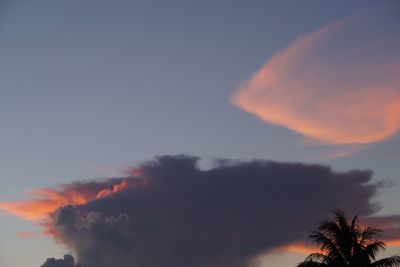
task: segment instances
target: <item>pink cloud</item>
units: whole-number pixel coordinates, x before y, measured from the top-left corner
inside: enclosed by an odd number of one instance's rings
[[[400,127],[400,39],[390,18],[374,17],[362,15],[352,18],[344,19],[329,25],[317,31],[302,36],[292,44],[274,55],[244,84],[240,86],[232,98],[232,102],[244,111],[251,113],[266,122],[280,125],[300,133],[306,137],[327,144],[366,144],[384,140],[395,134]]]

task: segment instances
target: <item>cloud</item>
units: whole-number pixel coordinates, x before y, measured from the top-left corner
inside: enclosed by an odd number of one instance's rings
[[[69,255],[65,255],[63,259],[48,258],[43,265],[40,266],[43,267],[81,267],[81,265],[79,264],[75,264],[75,260],[73,256]]]
[[[22,238],[33,238],[38,236],[39,235],[35,232],[28,232],[24,231],[21,231],[17,232],[17,235]]]
[[[105,181],[91,182],[83,182],[66,185],[62,185],[55,188],[48,188],[39,190],[35,190],[31,193],[37,197],[33,200],[17,202],[0,202],[0,209],[7,212],[15,215],[23,219],[31,221],[38,221],[45,220],[47,216],[62,207],[69,205],[82,205],[93,200],[102,198],[117,192],[128,186],[128,182],[123,179],[110,179]],[[135,181],[130,180],[131,184]]]
[[[308,138],[329,144],[365,144],[379,141],[389,138],[399,130],[400,126],[400,39],[398,32],[400,21],[396,12],[366,12],[356,16],[337,21],[317,31],[302,36],[289,46],[275,54],[247,82],[240,86],[232,98],[232,102],[244,111],[254,114],[263,121],[283,126],[300,133]]]
[[[222,267],[249,266],[262,254],[277,248],[306,249],[295,245],[304,241],[310,231],[320,219],[327,216],[329,210],[345,207],[348,213],[369,217],[379,209],[371,201],[381,185],[371,182],[372,171],[356,170],[345,172],[335,172],[329,166],[263,161],[253,161],[247,162],[223,160],[217,161],[212,169],[202,170],[197,165],[198,158],[189,156],[163,156],[132,169],[128,177],[76,183],[51,190],[67,197],[73,192],[90,192],[91,199],[81,204],[71,203],[47,214],[46,223],[42,223],[47,232],[73,252],[83,267],[126,267],[130,266],[153,267],[213,266]],[[383,218],[393,228],[391,240],[398,238],[395,232],[399,218]],[[28,218],[19,211],[7,209],[24,218]],[[98,197],[99,192],[110,192]],[[124,180],[125,186],[120,186]]]
[[[386,240],[387,245],[394,246],[400,246],[400,237],[399,239],[400,231],[400,215],[394,215],[390,216],[376,216],[365,218],[364,223],[367,225],[373,225],[377,228],[386,230],[382,233],[382,237]]]

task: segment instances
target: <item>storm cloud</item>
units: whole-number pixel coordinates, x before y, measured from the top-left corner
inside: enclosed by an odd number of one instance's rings
[[[357,170],[346,172],[337,172],[326,166],[264,161],[245,162],[224,160],[217,162],[213,168],[206,170],[201,169],[197,166],[198,158],[189,156],[163,156],[132,169],[129,177],[112,179],[116,185],[125,180],[126,185],[123,189],[99,199],[94,199],[82,205],[66,205],[50,215],[50,224],[46,226],[49,232],[77,255],[78,260],[84,267],[129,266],[152,267],[164,266],[168,267],[199,266],[221,267],[250,266],[258,256],[274,249],[288,246],[304,241],[309,232],[320,219],[328,215],[329,210],[345,207],[348,213],[369,216],[375,213],[379,208],[370,201],[381,185],[371,183],[372,172],[365,170]],[[80,185],[85,188],[95,186],[95,182]]]
[[[182,155],[178,156],[163,156],[131,168],[124,177],[78,182],[37,191],[36,199],[19,202],[0,203],[3,210],[42,225],[45,232],[72,252],[83,267],[126,267],[130,266],[149,267],[180,267],[193,266],[225,267],[248,266],[256,263],[257,257],[276,249],[301,250],[309,232],[319,220],[329,215],[330,210],[342,208],[350,215],[358,214],[369,222],[388,230],[385,240],[394,244],[399,240],[399,216],[385,217],[376,217],[379,206],[372,201],[382,184],[372,182],[372,172],[368,170],[355,170],[344,172],[333,171],[329,166],[298,163],[255,160],[246,162],[242,161],[220,160],[215,162],[211,169],[199,169],[197,157]],[[63,260],[48,259],[44,266],[65,266],[60,264],[74,264],[68,256]]]

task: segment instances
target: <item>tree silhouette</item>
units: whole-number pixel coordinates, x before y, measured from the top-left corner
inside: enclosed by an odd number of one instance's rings
[[[342,210],[332,212],[335,218],[330,219],[326,219],[321,222],[316,230],[312,231],[309,236],[313,242],[320,246],[321,252],[310,254],[304,261],[297,265],[297,267],[393,267],[400,266],[400,256],[394,256],[377,260],[376,259],[377,254],[387,248],[383,242],[376,239],[381,231],[372,227],[361,228],[356,215],[350,222],[347,218],[345,214]]]

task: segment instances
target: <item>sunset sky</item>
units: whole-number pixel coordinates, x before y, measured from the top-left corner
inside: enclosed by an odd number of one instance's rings
[[[159,267],[159,262],[150,260],[149,250],[175,267],[188,266],[232,267],[243,266],[256,258],[256,267],[293,266],[305,258],[310,249],[304,242],[309,231],[334,208],[343,208],[351,215],[360,214],[365,220],[386,230],[387,255],[400,252],[400,1],[340,1],[225,0],[183,1],[141,0],[137,1],[69,0],[0,0],[0,150],[2,186],[0,192],[0,267],[39,267],[48,258],[60,258],[69,253],[87,265],[125,267],[127,262],[138,262],[138,267]],[[171,241],[169,251],[160,251],[156,245]],[[185,243],[185,256],[170,256],[180,252]],[[89,255],[103,254],[96,263]],[[144,244],[128,253],[135,242]]]

